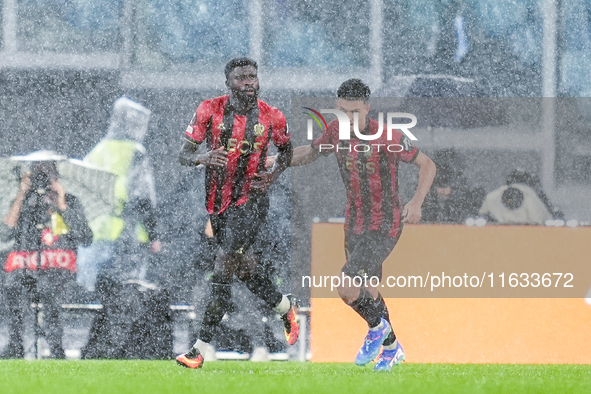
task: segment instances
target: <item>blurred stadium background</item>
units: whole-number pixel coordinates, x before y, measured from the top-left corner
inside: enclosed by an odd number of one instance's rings
[[[332,96],[342,80],[357,76],[368,82],[375,95],[394,97],[560,97],[525,134],[521,128],[503,128],[501,138],[490,138],[490,130],[471,130],[468,134],[461,125],[439,130],[437,137],[424,134],[417,145],[429,153],[436,149],[454,147],[464,155],[472,183],[489,191],[501,184],[514,167],[526,168],[539,176],[552,202],[563,209],[568,219],[591,222],[591,97],[591,2],[587,0],[316,0],[201,0],[72,0],[2,0],[0,39],[0,156],[23,154],[40,149],[50,149],[71,157],[83,157],[105,133],[113,101],[124,93],[152,110],[151,128],[145,144],[155,169],[159,220],[164,242],[170,245],[200,229],[195,224],[201,197],[189,170],[180,167],[177,158],[181,136],[197,105],[204,99],[225,94],[223,66],[232,56],[251,56],[259,62],[261,97],[291,117],[291,97]],[[322,220],[342,215],[342,191],[333,197],[305,206],[293,199],[291,264],[294,275],[310,272],[310,230],[314,216]],[[311,167],[292,175],[293,183],[305,178],[314,188],[323,186],[308,175],[321,167]],[[190,258],[165,247],[164,260],[179,261],[181,273]],[[295,146],[305,142],[304,133],[293,132]],[[403,179],[413,179],[413,168],[404,169]],[[325,171],[337,170],[331,159]]]

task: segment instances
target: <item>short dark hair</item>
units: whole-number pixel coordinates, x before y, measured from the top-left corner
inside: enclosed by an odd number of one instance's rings
[[[361,100],[366,102],[369,98],[371,94],[370,88],[360,79],[353,78],[346,81],[341,84],[337,91],[337,97],[343,99],[355,101],[357,100]]]
[[[229,74],[237,67],[252,66],[256,68],[258,71],[258,66],[257,62],[249,58],[245,57],[241,57],[239,58],[235,58],[230,60],[226,65],[224,70],[226,78],[227,79],[229,78]]]
[[[506,185],[510,185],[518,183],[526,185],[535,188],[539,185],[540,181],[538,177],[534,175],[527,171],[519,169],[515,169],[508,175]]]

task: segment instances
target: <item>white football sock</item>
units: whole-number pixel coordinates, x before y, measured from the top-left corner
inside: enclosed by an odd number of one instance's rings
[[[376,331],[382,329],[384,326],[383,322],[381,320],[380,322],[377,326],[368,328],[372,331]]]
[[[280,315],[285,315],[289,310],[291,306],[291,304],[288,297],[284,295],[283,294],[281,302],[273,309]]]
[[[385,350],[394,350],[398,344],[397,338],[391,345],[385,346],[384,347]]]
[[[196,343],[192,346],[195,348],[196,348],[203,354],[206,350],[209,345],[209,344],[200,339],[196,341]]]

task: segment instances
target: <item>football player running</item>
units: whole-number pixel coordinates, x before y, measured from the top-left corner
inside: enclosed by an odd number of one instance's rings
[[[355,360],[356,365],[366,365],[380,355],[373,369],[387,371],[404,360],[405,354],[392,328],[387,307],[379,290],[366,280],[366,286],[358,287],[352,285],[354,277],[377,277],[381,280],[383,263],[393,250],[401,235],[404,223],[417,224],[421,218],[421,206],[430,188],[436,172],[436,167],[431,159],[412,145],[407,137],[399,131],[393,130],[392,139],[388,140],[383,136],[371,141],[370,148],[358,146],[365,142],[354,136],[354,118],[358,115],[358,129],[365,135],[375,135],[379,129],[378,122],[368,117],[370,88],[359,79],[351,79],[344,82],[337,91],[336,108],[347,114],[350,124],[350,139],[339,139],[339,123],[337,119],[328,124],[322,135],[310,144],[298,147],[294,151],[291,166],[305,165],[313,162],[322,154],[335,153],[347,194],[345,229],[345,249],[347,260],[341,271],[345,277],[337,291],[341,299],[367,322],[369,330]],[[419,169],[418,187],[412,199],[403,208],[398,191],[398,165],[400,161],[416,165]],[[394,144],[396,149],[382,148]]]
[[[230,60],[225,68],[226,84],[231,94],[201,102],[185,134],[185,141],[180,154],[180,163],[187,166],[206,165],[206,206],[209,213],[214,236],[219,247],[215,263],[210,296],[203,319],[198,339],[189,352],[178,356],[176,360],[180,365],[190,368],[200,368],[203,363],[203,352],[213,338],[215,330],[230,307],[231,283],[236,276],[247,288],[281,315],[284,323],[287,342],[292,345],[297,341],[299,331],[295,305],[289,296],[281,294],[255,259],[251,247],[266,218],[269,205],[267,189],[289,165],[293,152],[285,117],[279,110],[258,99],[259,84],[257,63],[247,57]],[[267,171],[265,165],[269,144],[271,139],[279,151],[274,167]],[[205,153],[198,149],[204,141],[206,146]]]

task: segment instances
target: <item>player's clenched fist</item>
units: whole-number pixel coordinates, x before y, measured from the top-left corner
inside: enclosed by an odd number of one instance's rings
[[[402,215],[403,219],[402,222],[404,223],[415,224],[419,222],[421,218],[422,214],[421,209],[421,204],[415,202],[412,200],[407,204],[405,206]]]

